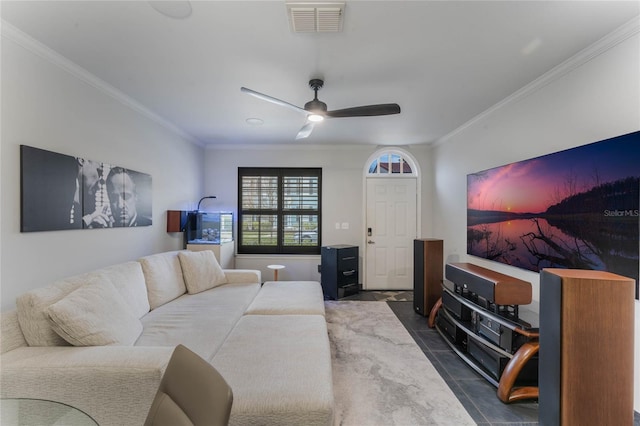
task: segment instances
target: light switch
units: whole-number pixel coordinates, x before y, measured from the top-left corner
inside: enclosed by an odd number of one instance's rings
[[[335,229],[340,229],[340,224],[341,223],[337,222],[335,224]]]

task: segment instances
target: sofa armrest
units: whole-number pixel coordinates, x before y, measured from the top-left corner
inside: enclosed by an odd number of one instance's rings
[[[228,283],[262,283],[260,270],[238,269],[223,269]]]
[[[18,320],[17,312],[15,309],[7,312],[3,312],[0,317],[0,353],[4,353],[20,347],[27,346],[27,343],[22,333]]]
[[[61,402],[77,408],[88,414],[102,426],[129,424],[143,424],[174,347],[128,347],[104,346],[102,347],[22,347],[6,353],[1,356],[2,368],[0,374],[2,385],[0,392],[1,398],[28,398],[43,399]]]

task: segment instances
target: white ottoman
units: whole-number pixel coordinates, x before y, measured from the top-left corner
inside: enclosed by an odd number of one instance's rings
[[[299,315],[303,314],[320,315],[325,316],[324,300],[322,288],[319,282],[315,281],[271,281],[264,284],[248,309],[245,311],[245,315]]]
[[[318,315],[248,315],[241,318],[211,362],[224,378],[233,390],[233,403],[229,426],[333,426],[334,410],[331,352],[325,318]]]

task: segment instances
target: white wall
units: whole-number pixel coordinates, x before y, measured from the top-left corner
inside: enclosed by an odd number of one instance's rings
[[[166,210],[193,208],[202,192],[203,178],[203,149],[197,146],[93,86],[35,53],[38,49],[24,48],[2,34],[2,79],[1,212],[1,302],[3,310],[14,306],[16,296],[28,290],[46,285],[56,279],[157,252],[182,248],[182,235],[166,234]],[[21,144],[126,167],[152,175],[153,223],[152,227],[20,233],[20,177],[19,148]]]
[[[531,158],[640,130],[640,37],[636,31],[635,35],[525,97],[509,103],[471,124],[434,148],[433,156],[435,176],[434,228],[436,236],[445,239],[445,259],[472,262],[532,282],[535,301],[539,301],[539,276],[535,273],[466,255],[466,175],[475,172],[517,161]],[[635,339],[635,410],[640,410],[640,303],[636,302]]]
[[[200,196],[212,194],[219,198],[203,202],[204,209],[237,211],[237,166],[295,166],[323,168],[323,244],[347,243],[362,246],[364,213],[362,172],[367,158],[378,148],[369,146],[329,146],[213,148],[203,150],[39,56],[3,37],[2,42],[2,121],[0,219],[0,300],[3,310],[12,307],[16,296],[27,290],[46,285],[55,279],[156,252],[181,248],[182,236],[165,233],[166,209],[192,209]],[[422,199],[421,236],[444,238],[446,260],[468,260],[533,282],[535,300],[539,298],[538,274],[466,256],[466,174],[592,142],[640,129],[639,39],[636,35],[527,96],[517,100],[471,124],[431,150],[424,146],[405,147],[418,161],[422,170]],[[148,228],[19,233],[19,144],[24,144],[66,154],[108,162],[151,174],[153,178],[153,226]],[[283,279],[318,279],[316,256],[278,257],[288,268],[282,272]],[[265,267],[271,260],[263,256],[248,256],[237,259],[237,267],[262,269],[264,274],[272,274]],[[636,355],[640,346],[640,307],[636,308]],[[640,368],[636,368],[636,410],[640,409]],[[335,230],[335,222],[351,224],[348,230]]]
[[[360,247],[361,271],[365,231],[364,226],[364,201],[363,172],[369,157],[378,149],[391,147],[359,146],[338,146],[306,145],[301,141],[299,146],[286,145],[265,147],[253,146],[249,149],[245,147],[216,147],[207,149],[205,157],[205,192],[219,198],[206,204],[207,210],[233,211],[237,220],[237,167],[321,167],[323,175],[322,179],[322,245],[343,244],[352,244]],[[317,271],[317,266],[320,262],[320,256],[295,256],[241,255],[236,258],[236,268],[262,269],[264,277],[272,277],[273,273],[265,267],[271,263],[284,264],[287,268],[279,273],[279,277],[286,279],[319,280],[320,276]],[[423,191],[423,201],[422,236],[429,236],[431,230],[430,219],[425,206],[429,206],[431,181],[429,149],[425,145],[400,147],[413,155],[419,164],[423,174],[421,180]],[[349,223],[349,229],[335,229],[335,223]]]

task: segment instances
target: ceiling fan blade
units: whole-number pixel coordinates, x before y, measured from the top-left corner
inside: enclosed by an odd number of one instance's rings
[[[261,93],[245,87],[241,87],[241,92],[246,93],[258,98],[278,105],[287,107],[295,110],[299,112],[308,113],[303,108],[299,107],[287,102]]]
[[[314,127],[314,123],[312,122],[307,122],[300,130],[297,135],[295,139],[297,140],[307,138],[311,133]]]
[[[331,111],[326,111],[326,116],[335,118],[344,117],[376,116],[385,115],[397,114],[401,112],[400,105],[393,103],[391,104],[382,104],[363,106],[349,108]]]

